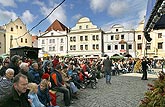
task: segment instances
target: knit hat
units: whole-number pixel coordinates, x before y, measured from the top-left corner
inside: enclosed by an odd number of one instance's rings
[[[42,76],[42,79],[49,79],[49,75],[50,76],[48,73],[44,73]]]

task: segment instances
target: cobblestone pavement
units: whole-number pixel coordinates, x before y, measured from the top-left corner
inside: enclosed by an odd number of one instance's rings
[[[96,89],[92,89],[90,86],[83,90],[79,90],[78,96],[79,98],[78,100],[74,100],[74,103],[70,105],[72,106],[70,107],[138,107],[140,100],[144,97],[144,93],[146,92],[148,87],[147,84],[152,82],[156,77],[157,79],[157,75],[149,74],[148,75],[148,80],[141,80],[141,78],[142,74],[138,73],[128,73],[126,74],[122,74],[118,76],[112,76],[111,82],[113,83],[111,84],[106,84],[105,82],[105,78],[99,79],[98,84],[97,82],[97,87]],[[59,95],[61,96],[57,98],[57,105],[58,103],[60,107],[64,107],[62,100],[62,95]]]

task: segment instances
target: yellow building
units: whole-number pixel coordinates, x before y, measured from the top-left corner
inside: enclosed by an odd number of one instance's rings
[[[30,46],[31,48],[32,44],[32,38],[26,27],[26,25],[24,24],[20,18],[18,18],[14,21],[11,20],[9,23],[2,26],[1,25],[0,36],[0,44],[4,44],[3,45],[3,46],[1,45],[1,50],[3,51],[0,51],[0,54],[4,53],[8,53],[9,55],[10,51],[10,48],[14,48],[22,46]]]
[[[151,30],[150,34],[149,32],[151,38],[153,39],[149,42],[147,42],[144,36],[144,21],[141,21],[139,24],[139,25],[135,31],[135,35],[136,49],[136,57],[143,58],[141,57],[147,56],[149,58],[160,58],[165,57],[165,29],[155,30]]]
[[[138,26],[135,30],[135,41],[136,47],[135,52],[136,50],[135,54],[136,52],[136,57],[141,58],[145,56],[145,54],[146,50],[145,52],[146,48],[145,50],[146,43],[146,39],[145,39],[143,31],[144,27],[144,20],[140,22]]]

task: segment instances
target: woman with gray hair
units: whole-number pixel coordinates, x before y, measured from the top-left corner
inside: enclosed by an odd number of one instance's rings
[[[26,75],[28,79],[28,82],[31,82],[29,76],[28,72],[29,70],[29,64],[24,62],[22,62],[19,66],[20,69],[19,73]]]
[[[0,80],[0,104],[2,100],[4,101],[6,95],[7,97],[10,93],[10,90],[12,86],[13,83],[12,82],[14,75],[14,70],[10,68],[8,68],[5,73],[5,76],[1,77]]]

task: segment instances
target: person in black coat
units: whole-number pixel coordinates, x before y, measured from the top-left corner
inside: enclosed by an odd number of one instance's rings
[[[142,63],[142,70],[143,74],[141,80],[148,80],[147,77],[147,71],[148,65],[147,67],[147,62],[146,58],[143,58],[141,65]]]
[[[19,72],[20,69],[19,66],[20,65],[22,61],[21,62],[21,57],[19,55],[15,55],[11,57],[11,60],[9,64],[8,68],[12,68],[15,72],[14,71],[14,76],[16,76]]]
[[[0,107],[31,107],[31,104],[28,98],[28,92],[29,90],[27,89],[28,81],[27,77],[24,75],[20,73],[19,74],[15,76],[13,81],[14,81],[12,88],[11,86],[11,91],[9,91],[10,95],[9,95],[4,99],[3,100],[0,104]]]
[[[107,56],[107,57],[103,62],[103,69],[105,73],[106,83],[112,84],[111,83],[111,75],[112,67],[111,69],[112,65],[113,67],[112,60],[109,59],[109,56]]]

